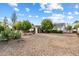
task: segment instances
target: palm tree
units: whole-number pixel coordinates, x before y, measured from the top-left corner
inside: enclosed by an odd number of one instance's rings
[[[16,22],[17,16],[16,17],[16,13],[15,11],[12,15],[11,19],[13,24]]]
[[[7,27],[8,25],[8,20],[6,16],[5,15],[3,22],[4,27]]]

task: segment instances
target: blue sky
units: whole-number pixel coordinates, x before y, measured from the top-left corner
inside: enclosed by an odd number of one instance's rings
[[[10,19],[13,12],[15,11],[17,15],[17,21],[28,20],[32,23],[36,25],[40,24],[42,20],[46,18],[49,18],[53,21],[51,22],[58,23],[67,23],[67,22],[71,24],[73,24],[74,21],[79,20],[79,4],[77,3],[0,3],[0,20],[2,21],[5,16],[7,17],[10,22],[12,20]]]

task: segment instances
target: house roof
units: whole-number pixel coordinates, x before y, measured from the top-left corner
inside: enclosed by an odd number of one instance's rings
[[[65,26],[65,23],[54,23],[54,26]]]

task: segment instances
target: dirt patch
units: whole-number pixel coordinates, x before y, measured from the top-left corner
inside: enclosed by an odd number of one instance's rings
[[[55,54],[55,56],[59,55],[57,56],[64,55],[68,56],[66,55],[70,56],[69,55],[71,56],[72,55],[77,55],[75,56],[79,55],[79,38],[75,35],[77,34],[47,34],[39,33],[41,34],[29,35],[22,36],[22,38],[23,39],[10,41],[6,43],[0,43],[0,55],[5,55],[20,56],[44,56],[42,55],[49,56],[54,56]]]

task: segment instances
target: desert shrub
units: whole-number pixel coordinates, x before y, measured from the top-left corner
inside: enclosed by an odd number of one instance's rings
[[[11,33],[11,30],[8,28],[7,28],[3,31],[1,31],[1,39],[3,40],[7,40],[8,42],[9,38],[9,34]]]
[[[0,41],[8,41],[12,39],[17,39],[21,38],[21,33],[20,32],[16,32],[10,29],[11,28],[7,28],[3,31],[1,31],[0,37]]]
[[[17,31],[16,33],[15,31],[15,39],[20,39],[21,37],[21,33]]]
[[[3,31],[4,30],[4,26],[1,26],[0,24],[0,34],[2,30]]]

